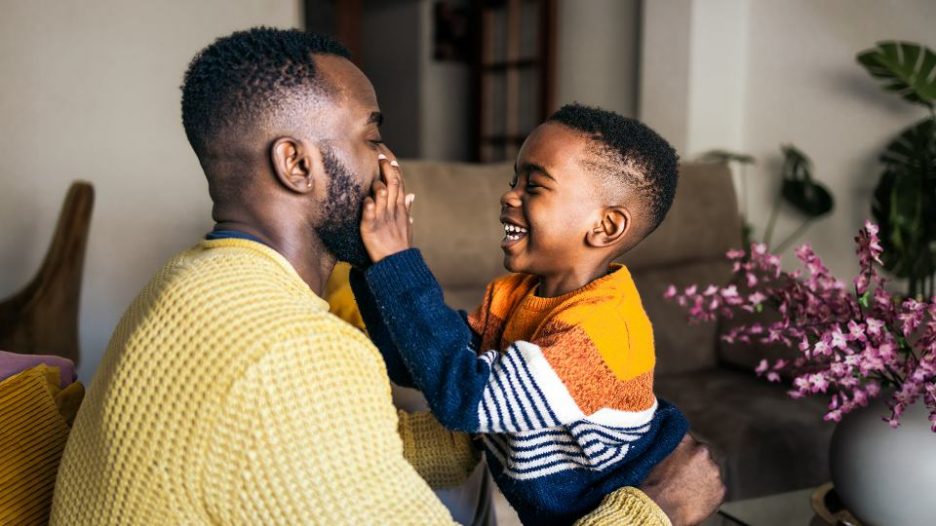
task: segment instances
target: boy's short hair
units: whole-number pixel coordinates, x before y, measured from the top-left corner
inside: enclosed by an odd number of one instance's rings
[[[658,134],[639,121],[596,107],[573,103],[564,106],[547,118],[547,122],[555,122],[585,133],[594,141],[593,159],[586,160],[590,169],[594,169],[610,179],[612,184],[625,186],[630,191],[637,192],[646,203],[650,221],[647,236],[663,221],[673,201],[678,181],[678,156],[674,148]]]
[[[309,90],[313,93],[327,93],[330,89],[317,75],[313,54],[327,54],[350,58],[350,54],[344,46],[330,38],[294,29],[287,30],[264,27],[256,27],[220,38],[199,52],[192,60],[185,74],[182,88],[182,119],[187,138],[197,154],[221,132],[247,129],[276,110],[281,108],[290,97],[301,96],[300,90]]]

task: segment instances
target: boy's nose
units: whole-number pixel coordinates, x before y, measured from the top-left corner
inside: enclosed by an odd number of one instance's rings
[[[519,207],[521,203],[521,200],[516,190],[517,189],[510,189],[501,196],[500,203],[502,207]]]

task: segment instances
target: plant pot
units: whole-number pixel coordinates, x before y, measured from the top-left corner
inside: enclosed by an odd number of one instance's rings
[[[830,449],[830,470],[835,489],[846,508],[862,521],[863,526],[936,525],[936,497],[932,494],[936,484],[936,434],[930,430],[926,406],[921,398],[902,414],[900,427],[893,429],[881,419],[890,413],[884,402],[889,397],[881,396],[868,405],[845,415],[834,431]]]

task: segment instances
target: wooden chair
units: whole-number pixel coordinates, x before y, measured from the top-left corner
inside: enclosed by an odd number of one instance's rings
[[[79,360],[78,313],[84,261],[95,191],[91,183],[76,181],[71,186],[65,199],[52,240],[41,267],[32,281],[16,294],[0,302],[0,349],[23,354],[52,354],[68,358],[77,364]]]

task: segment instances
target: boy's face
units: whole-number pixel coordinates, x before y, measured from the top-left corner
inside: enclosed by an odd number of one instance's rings
[[[586,234],[600,222],[601,208],[594,187],[597,181],[586,172],[582,162],[587,154],[589,139],[581,133],[557,123],[545,123],[536,128],[525,141],[519,153],[510,190],[501,197],[501,220],[506,231],[501,246],[504,252],[504,264],[508,271],[534,274],[542,278],[555,277],[572,272],[583,263],[588,249]]]

